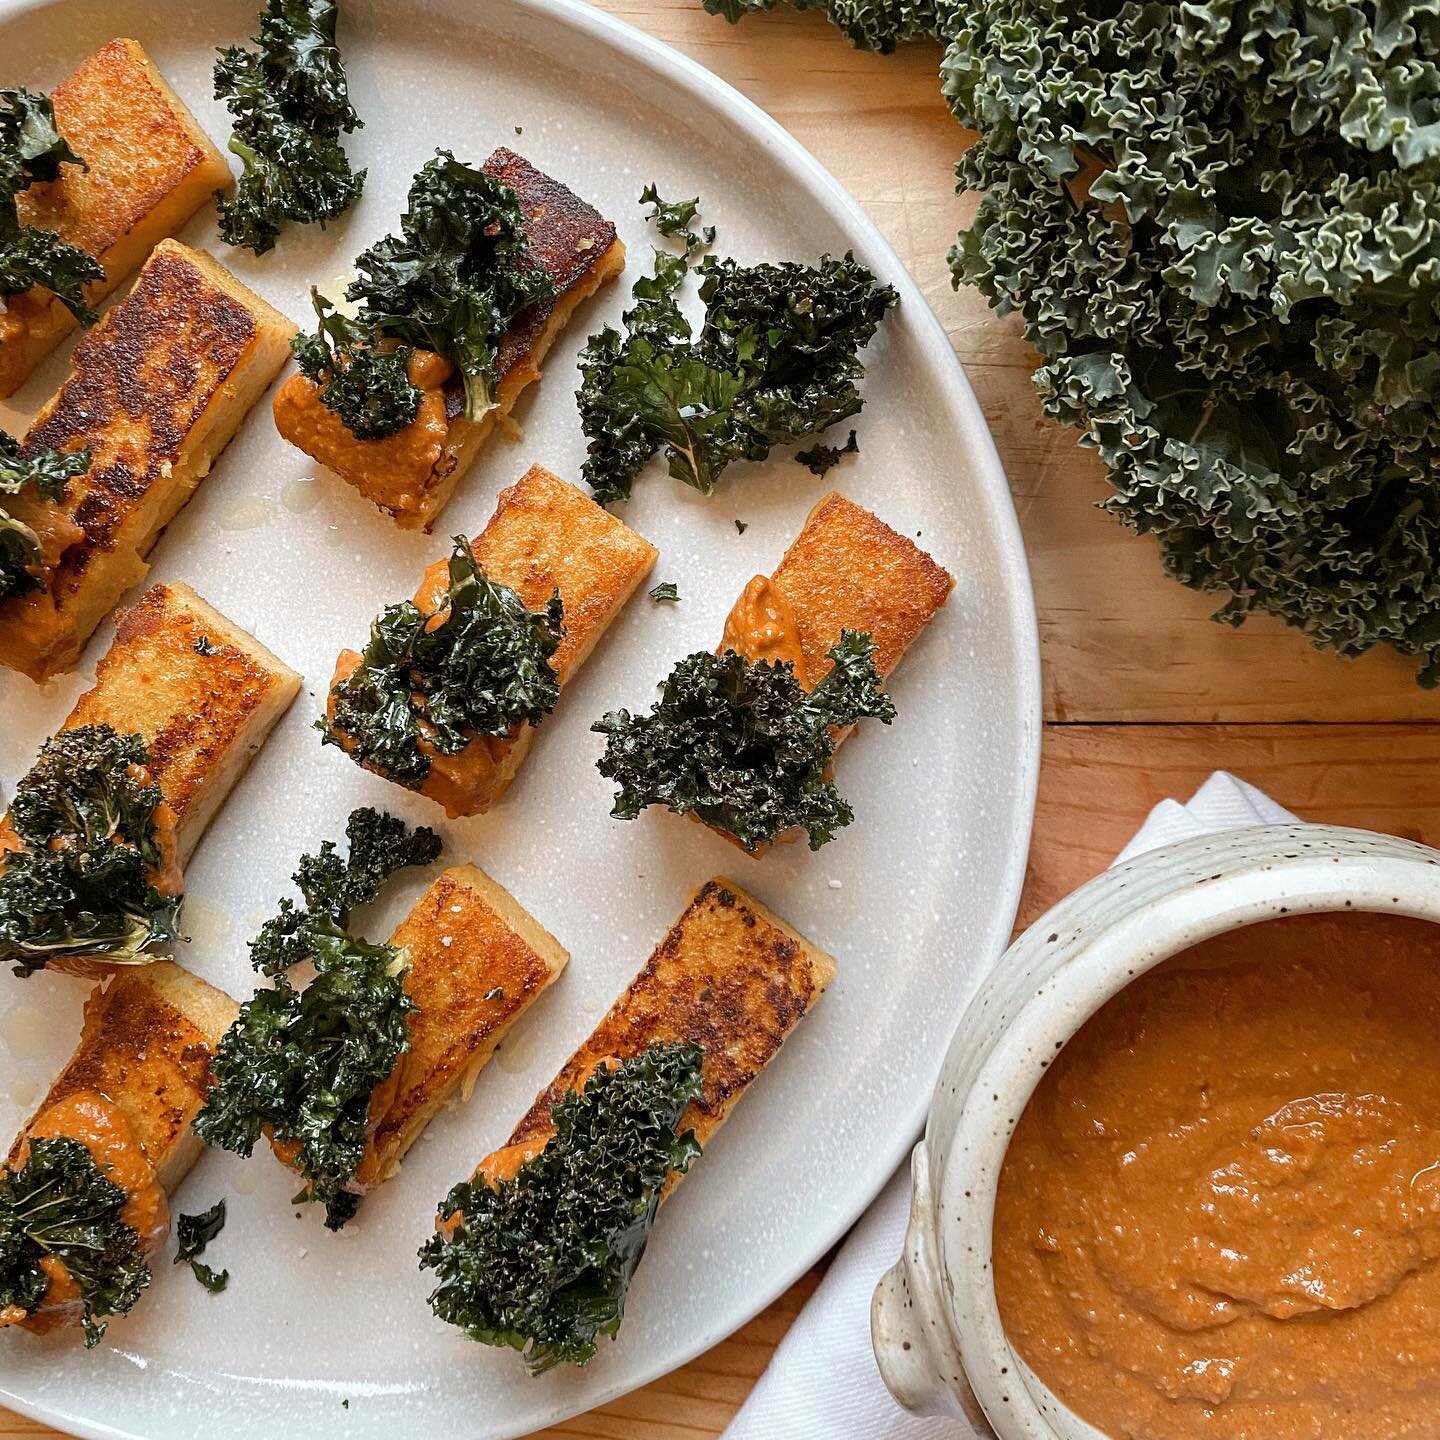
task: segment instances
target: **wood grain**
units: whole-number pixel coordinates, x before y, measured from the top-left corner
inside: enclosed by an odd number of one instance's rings
[[[1034,361],[1014,322],[997,320],[975,293],[953,291],[943,256],[974,205],[952,191],[951,168],[966,140],[938,98],[935,46],[914,46],[888,58],[856,54],[817,16],[778,12],[732,28],[702,13],[696,0],[598,0],[599,6],[676,46],[729,81],[774,115],[847,186],[886,234],[946,327],[994,431],[1024,529],[1037,593],[1049,720],[1022,919],[1031,919],[1104,866],[1160,798],[1189,795],[1215,768],[1228,768],[1306,818],[1381,829],[1440,844],[1440,727],[1422,723],[1285,724],[1274,721],[1423,722],[1440,717],[1440,700],[1415,688],[1408,663],[1379,653],[1354,664],[1312,651],[1301,636],[1272,621],[1252,622],[1237,634],[1208,621],[1214,603],[1164,579],[1152,543],[1133,537],[1093,507],[1106,491],[1099,466],[1070,433],[1043,420],[1028,378]],[[714,1440],[740,1405],[821,1274],[818,1268],[750,1324],[691,1364],[631,1396],[534,1437],[544,1440]],[[49,1429],[0,1410],[0,1436],[52,1436]]]

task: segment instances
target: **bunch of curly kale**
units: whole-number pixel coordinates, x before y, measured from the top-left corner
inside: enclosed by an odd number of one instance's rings
[[[1189,0],[1185,4],[1073,0],[825,0],[823,7],[856,44],[879,51],[924,34],[944,40],[943,89],[961,123],[980,134],[957,168],[961,188],[986,191],[975,221],[950,252],[955,279],[977,285],[1001,314],[1017,309],[1044,361],[1035,378],[1048,413],[1079,426],[1107,463],[1114,492],[1105,507],[1137,530],[1158,535],[1167,571],[1190,586],[1229,594],[1218,618],[1237,624],[1255,609],[1277,614],[1322,645],[1353,656],[1381,641],[1419,659],[1422,684],[1440,682],[1440,145],[1440,12],[1416,0]],[[706,8],[733,18],[777,0],[705,0]]]

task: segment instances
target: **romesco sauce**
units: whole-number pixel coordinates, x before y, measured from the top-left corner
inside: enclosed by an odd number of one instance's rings
[[[1348,912],[1274,919],[1200,944],[1142,975],[1092,1017],[1054,1059],[1019,1121],[1002,1168],[993,1231],[996,1293],[1007,1335],[1024,1361],[1076,1413],[1116,1440],[1391,1440],[1440,1438],[1440,926],[1402,917]]]

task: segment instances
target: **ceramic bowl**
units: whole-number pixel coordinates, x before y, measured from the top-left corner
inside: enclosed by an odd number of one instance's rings
[[[871,1325],[879,1367],[896,1399],[914,1412],[967,1418],[981,1432],[1006,1440],[1106,1440],[1100,1432],[1063,1407],[1011,1349],[1002,1327],[993,1284],[991,1233],[998,1177],[1010,1136],[1048,1061],[1092,1014],[1141,972],[1188,947],[1220,933],[1284,914],[1352,909],[1400,914],[1440,922],[1440,851],[1390,836],[1320,825],[1286,824],[1234,830],[1163,847],[1108,870],[1056,906],[1015,941],[968,1008],[952,1043],[933,1100],[924,1138],[913,1152],[913,1206],[903,1256],[876,1288]]]

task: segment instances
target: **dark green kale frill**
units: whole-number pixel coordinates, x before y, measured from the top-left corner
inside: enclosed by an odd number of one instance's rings
[[[859,356],[898,297],[852,256],[824,256],[814,267],[789,262],[746,266],[708,254],[697,266],[705,317],[697,338],[678,307],[677,296],[694,254],[714,240],[713,227],[697,234],[692,228],[699,202],[664,202],[650,186],[642,195],[661,234],[683,241],[684,255],[656,250],[654,271],[633,286],[633,306],[624,316],[625,335],[609,327],[590,338],[580,356],[581,386],[576,395],[589,448],[583,474],[601,504],[627,500],[635,479],[652,456],[663,449],[670,475],[709,495],[732,460],[763,460],[776,445],[796,444],[859,412],[863,402],[857,383],[865,372]]]
[[[612,711],[591,727],[608,738],[597,769],[619,786],[612,815],[632,820],[647,806],[660,804],[680,815],[693,813],[710,826],[731,834],[751,853],[797,826],[808,833],[811,849],[818,849],[853,820],[853,811],[826,776],[835,750],[830,727],[842,728],[868,717],[889,724],[896,713],[873,663],[874,646],[867,634],[846,630],[829,654],[833,668],[807,693],[788,662],[752,661],[732,650],[724,653],[696,652],[678,663],[661,687],[661,695],[647,716]]]
[[[36,763],[16,787],[8,818],[22,849],[0,854],[0,963],[10,963],[17,975],[27,976],[58,960],[97,955],[114,964],[139,963],[146,954],[177,939],[181,899],[158,892],[152,877],[166,866],[154,829],[154,815],[162,800],[159,787],[137,777],[149,759],[146,745],[139,735],[121,735],[106,724],[65,730],[46,742]]]
[[[439,837],[424,827],[413,832],[392,816],[367,808],[354,811],[347,822],[348,858],[342,861],[331,841],[302,859],[294,877],[306,903],[302,910],[286,898],[251,944],[251,964],[273,980],[248,1000],[218,1046],[212,1065],[214,1083],[194,1128],[204,1142],[248,1156],[267,1129],[307,1183],[297,1201],[318,1201],[325,1206],[327,1228],[337,1229],[355,1214],[360,1198],[349,1186],[365,1152],[371,1095],[409,1046],[408,1016],[414,1008],[404,989],[405,954],[389,945],[369,943],[346,930],[352,908],[371,902],[395,870],[432,862],[442,849]],[[314,979],[298,988],[287,971],[304,960],[314,966]]]
[[[856,430],[852,429],[844,446],[829,446],[819,443],[805,450],[797,452],[795,459],[819,478],[823,478],[833,468],[840,463],[846,455],[859,453]]]
[[[821,10],[857,48],[885,54],[892,52],[898,44],[915,39],[935,38],[946,14],[958,8],[960,0],[790,0],[796,11]],[[719,15],[734,23],[747,14],[776,10],[781,0],[703,0],[704,9],[710,14]]]
[[[215,95],[230,109],[233,128],[229,149],[241,159],[244,168],[232,194],[217,193],[221,235],[229,243],[261,254],[272,248],[285,222],[324,224],[342,214],[361,193],[366,171],[353,172],[339,137],[362,126],[349,98],[345,69],[336,42],[338,7],[334,0],[268,0],[260,15],[256,51],[234,46],[221,50],[214,68]]]
[[[430,615],[408,601],[387,608],[374,623],[360,665],[336,687],[333,718],[317,723],[327,743],[343,744],[357,761],[406,786],[419,787],[430,770],[430,756],[419,744],[446,755],[460,752],[478,735],[504,736],[522,725],[538,725],[558,702],[559,678],[550,662],[564,634],[563,604],[555,591],[543,611],[529,611],[514,590],[487,578],[465,537],[456,536],[449,566],[449,590]]]
[[[320,323],[315,335],[297,337],[292,345],[302,372],[321,386],[320,398],[360,439],[378,439],[398,431],[415,419],[421,395],[403,374],[411,350],[425,348],[455,365],[465,389],[464,416],[474,422],[496,406],[498,344],[513,319],[529,305],[555,298],[554,280],[527,253],[523,210],[516,192],[502,181],[442,150],[413,179],[399,235],[386,236],[355,259],[356,278],[346,289],[345,298],[359,307],[353,317],[339,316],[318,295],[315,301]]]
[[[222,1231],[226,1221],[226,1202],[223,1197],[207,1210],[194,1214],[180,1213],[176,1218],[177,1251],[172,1264],[188,1263],[195,1278],[209,1293],[218,1294],[226,1290],[230,1276],[228,1269],[216,1270],[199,1259],[209,1244]]]
[[[71,453],[45,449],[27,452],[15,438],[0,430],[0,601],[36,588],[40,582],[36,573],[42,558],[41,542],[34,528],[6,509],[5,500],[31,492],[34,498],[53,502],[62,499],[69,481],[88,470],[92,457],[88,447]]]
[[[672,1175],[684,1173],[701,1151],[692,1131],[675,1132],[687,1105],[701,1093],[703,1051],[695,1045],[657,1044],[614,1068],[598,1067],[578,1094],[572,1090],[552,1108],[553,1137],[512,1176],[493,1185],[482,1177],[456,1185],[438,1208],[442,1228],[420,1249],[421,1268],[436,1271],[437,1285],[429,1300],[436,1314],[478,1342],[521,1350],[530,1374],[540,1374],[559,1363],[587,1364],[601,1336],[613,1336],[622,1324],[627,1288],[643,1255],[664,1186]]]
[[[79,247],[63,242],[53,230],[20,223],[18,196],[35,184],[58,180],[62,164],[85,165],[56,129],[52,104],[48,97],[17,88],[0,90],[0,297],[21,294],[37,286],[53,293],[81,326],[93,324],[98,317],[83,297],[85,284],[104,278],[104,271],[98,260]]]
[[[61,1262],[78,1288],[86,1348],[94,1347],[105,1331],[104,1318],[128,1313],[150,1282],[151,1274],[139,1233],[120,1218],[129,1197],[126,1191],[102,1174],[89,1150],[78,1141],[62,1137],[30,1138],[24,1166],[0,1170],[0,1307],[15,1306],[30,1315],[42,1306],[51,1282],[40,1263],[48,1256]]]

